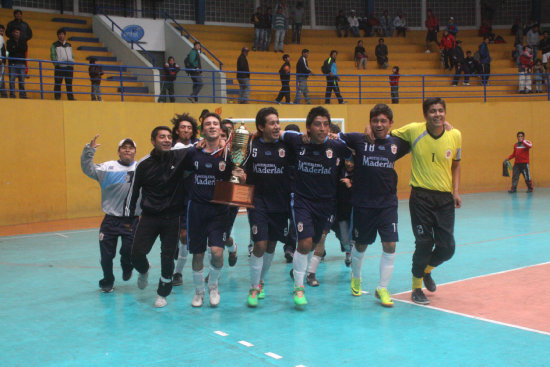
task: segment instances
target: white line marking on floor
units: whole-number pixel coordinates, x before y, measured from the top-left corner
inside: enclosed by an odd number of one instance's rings
[[[4,236],[0,236],[1,241],[2,240],[6,240],[15,239],[13,240],[28,238],[35,238],[49,236],[58,236],[63,234],[61,233],[36,233],[38,234],[26,235],[20,235]],[[68,234],[73,233],[97,232],[99,230],[97,229],[89,229],[87,230],[76,230],[69,232],[71,233],[64,232]]]
[[[367,291],[361,291],[362,294],[369,294],[369,292]]]
[[[215,334],[222,336],[227,336],[230,335],[222,331],[214,331]]]
[[[282,359],[283,357],[274,353],[270,352],[268,352],[264,354],[275,359]]]
[[[251,347],[255,346],[253,344],[243,340],[239,341],[238,342],[238,343],[243,345],[247,347]]]
[[[296,365],[298,366],[294,366],[297,367],[307,367],[304,365]]]
[[[55,233],[55,235],[65,238],[68,238],[68,236],[60,233]]]

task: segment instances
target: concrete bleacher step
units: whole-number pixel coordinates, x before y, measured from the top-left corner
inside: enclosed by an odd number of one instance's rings
[[[117,60],[117,58],[113,56],[106,56],[94,55],[90,55],[92,56],[87,56],[86,59],[89,60],[92,58],[94,58],[98,61],[105,61],[116,62]]]
[[[79,46],[77,49],[77,50],[82,51],[103,52],[108,52],[108,48],[107,47],[95,46]]]
[[[69,41],[88,42],[91,43],[100,43],[99,38],[91,37],[87,37],[73,36],[69,38]]]
[[[66,23],[77,24],[86,25],[87,23],[87,21],[82,19],[78,19],[62,17],[55,17],[50,20],[53,22],[62,23]]]
[[[129,75],[123,75],[122,77],[122,81],[128,82],[129,81],[137,81],[137,77]],[[105,79],[107,80],[114,81],[121,81],[121,79],[120,75],[115,75],[111,76],[109,76]]]
[[[124,94],[148,94],[149,92],[149,88],[145,86],[139,87],[126,87],[126,86],[122,88],[117,88],[117,90],[120,94],[121,90]]]
[[[93,29],[91,28],[87,28],[69,27],[64,27],[64,28],[67,33],[71,32],[76,33],[93,33]]]

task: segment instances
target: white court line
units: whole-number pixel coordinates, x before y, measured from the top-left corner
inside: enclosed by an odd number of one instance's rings
[[[76,233],[96,232],[99,230],[97,229],[88,229],[86,230],[73,230],[70,232],[64,232],[67,234],[65,235],[62,233],[41,233],[29,235],[20,235],[4,236],[0,236],[1,241],[2,240],[10,240],[10,239],[14,240],[28,238],[37,238],[47,236],[55,236],[68,237],[67,235],[71,234],[72,233]]]
[[[426,305],[420,305],[415,303],[411,301],[406,300],[396,299],[392,297],[395,301],[409,304],[420,307],[427,308],[473,319],[518,329],[537,333],[550,336],[550,332],[546,332],[517,325],[501,322],[498,321],[480,317],[462,313],[442,308]],[[476,276],[459,280],[443,283],[441,285],[445,285],[452,284],[468,280],[491,276],[494,275],[507,273],[533,267],[546,265],[550,264],[550,262],[547,262],[538,264],[525,266],[508,270],[497,272],[491,273],[484,275]],[[410,291],[405,292],[397,293],[393,296],[409,293]]]
[[[251,347],[255,346],[253,344],[243,340],[239,341],[238,343],[247,347]]]
[[[225,336],[223,337],[230,335],[222,331],[214,331],[215,334],[222,336]]]
[[[294,366],[297,367],[307,367],[304,365],[296,365],[298,366]]]
[[[263,353],[266,355],[275,359],[282,359],[283,357],[274,353],[270,352],[266,352],[268,353]]]
[[[65,238],[68,238],[68,236],[60,233],[55,233],[55,235]]]

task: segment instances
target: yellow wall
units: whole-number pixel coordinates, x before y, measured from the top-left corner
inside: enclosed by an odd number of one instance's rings
[[[170,125],[169,121],[175,113],[188,112],[197,117],[204,108],[220,112],[222,117],[253,118],[261,105],[167,104],[105,102],[101,103],[85,102],[14,100],[2,99],[0,103],[2,114],[0,129],[2,140],[0,147],[0,225],[4,225],[95,216],[101,215],[99,185],[80,171],[80,155],[83,147],[96,133],[100,134],[98,142],[102,144],[96,155],[96,162],[116,159],[117,142],[125,137],[132,137],[138,145],[138,158],[147,154],[151,149],[149,134],[156,125]],[[528,139],[534,142],[531,167],[535,186],[550,186],[550,171],[542,166],[550,160],[550,145],[544,145],[543,138],[550,136],[550,126],[543,120],[550,115],[550,105],[546,102],[510,102],[506,103],[452,103],[447,106],[447,118],[463,135],[462,192],[503,190],[509,187],[509,180],[501,177],[501,162],[511,153],[517,130],[524,130]],[[346,131],[362,131],[367,122],[371,105],[333,105],[329,107],[332,116],[346,119]],[[423,121],[421,104],[393,105],[395,128],[412,121]],[[302,118],[306,116],[310,106],[277,105],[281,118]],[[410,166],[410,159],[406,156],[396,166],[400,179],[399,192],[407,192]]]

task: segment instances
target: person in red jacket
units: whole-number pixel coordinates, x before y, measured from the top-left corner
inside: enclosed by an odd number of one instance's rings
[[[519,179],[520,174],[523,174],[528,190],[527,192],[529,193],[533,192],[533,187],[529,167],[529,151],[532,147],[532,142],[525,139],[525,135],[523,131],[518,131],[517,136],[518,142],[514,146],[514,152],[505,160],[508,161],[515,158],[513,169],[512,184],[511,190],[507,191],[510,193],[515,193],[517,190],[517,186]]]
[[[437,38],[437,33],[439,30],[439,26],[437,18],[432,12],[430,8],[427,11],[427,18],[425,22],[425,25],[427,29],[426,42],[426,49],[425,53],[430,53],[430,46],[431,42],[438,43]]]
[[[444,62],[444,68],[451,70],[453,65],[452,64],[452,52],[456,46],[456,42],[455,37],[446,30],[445,30],[442,38],[440,44],[440,48],[443,54]]]

